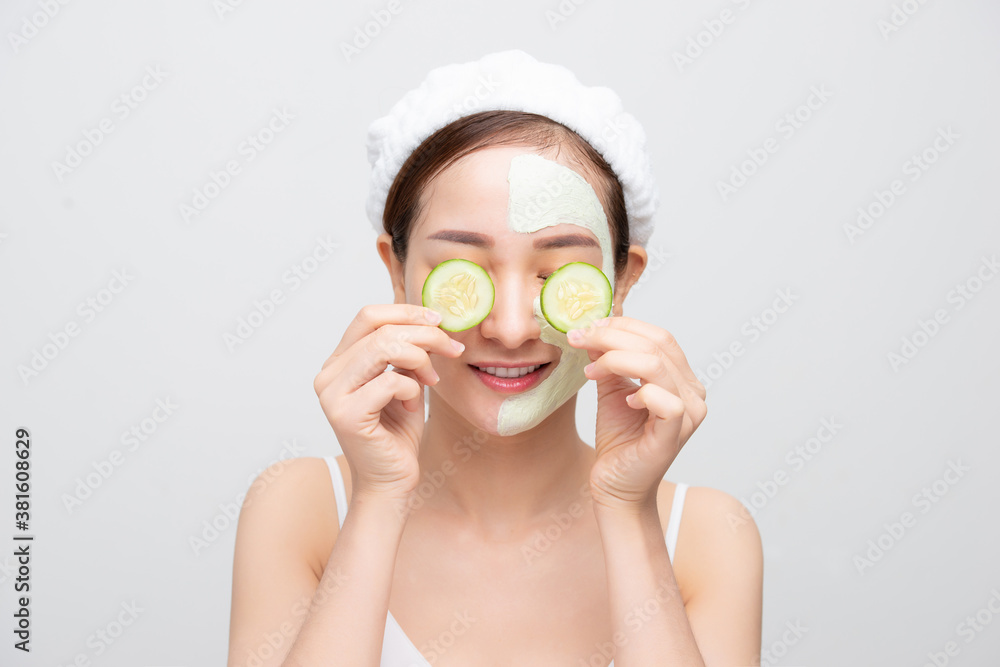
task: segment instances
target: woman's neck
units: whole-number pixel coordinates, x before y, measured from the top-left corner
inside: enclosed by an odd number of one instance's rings
[[[478,526],[482,534],[498,539],[514,538],[528,526],[547,519],[551,512],[565,512],[568,505],[581,500],[595,456],[593,449],[579,438],[575,421],[576,395],[569,399],[534,429],[510,436],[494,435],[478,428],[432,392],[430,398],[430,413],[425,425],[418,457],[422,474],[421,484],[414,493],[411,506],[428,508]]]

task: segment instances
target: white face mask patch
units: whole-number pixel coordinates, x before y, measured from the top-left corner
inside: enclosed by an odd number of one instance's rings
[[[613,261],[609,228],[605,213],[593,188],[582,176],[565,166],[535,154],[523,154],[512,158],[509,174],[508,226],[515,232],[530,233],[552,225],[568,223],[579,225],[593,232],[598,239],[602,254],[602,270],[614,287]],[[541,327],[541,341],[560,347],[561,355],[558,365],[541,383],[524,392],[510,396],[504,400],[498,414],[497,432],[501,435],[509,435],[525,431],[536,426],[578,391],[588,381],[582,369],[590,362],[587,350],[571,347],[565,334],[554,329],[542,315],[539,296],[535,296],[533,314]]]

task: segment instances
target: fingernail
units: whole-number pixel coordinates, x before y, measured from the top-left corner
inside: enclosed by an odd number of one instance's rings
[[[573,329],[568,332],[568,339],[573,342],[581,342],[584,336],[582,331],[578,329]]]
[[[584,373],[589,374],[593,369],[596,362],[593,362],[584,367]]]
[[[441,322],[442,317],[440,313],[431,309],[425,308],[424,310],[424,314],[427,321],[432,324],[437,324]]]
[[[594,322],[594,326],[597,327],[604,327],[608,326],[610,322],[610,318],[604,318]]]
[[[459,352],[463,352],[465,348],[464,344],[463,344],[456,340],[452,339],[451,344],[454,349]]]

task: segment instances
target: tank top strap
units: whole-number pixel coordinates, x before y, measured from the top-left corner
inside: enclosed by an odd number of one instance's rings
[[[347,510],[347,498],[345,485],[340,467],[334,455],[324,457],[329,468],[336,501],[339,525],[342,529]]]
[[[666,533],[665,537],[667,545],[668,554],[672,564],[675,550],[678,537],[681,518],[688,484],[677,482],[675,487],[675,491]]]

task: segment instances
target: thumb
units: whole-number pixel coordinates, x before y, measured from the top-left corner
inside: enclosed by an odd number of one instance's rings
[[[425,387],[422,382],[418,379],[414,371],[406,369],[401,369],[393,366],[391,371],[410,378],[414,380],[418,385],[419,389],[419,393],[417,397],[412,399],[408,399],[400,402],[407,411],[415,413],[423,410],[425,399]]]

